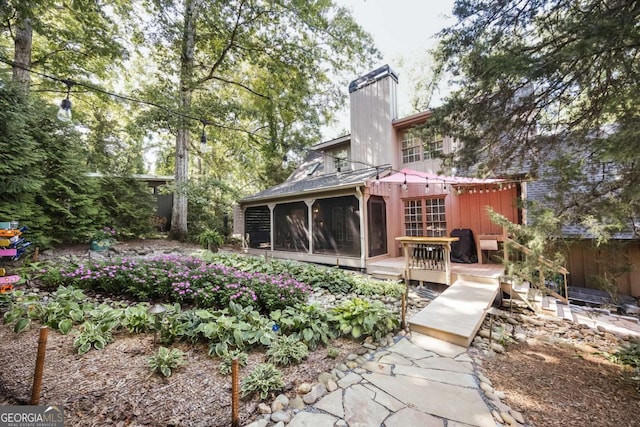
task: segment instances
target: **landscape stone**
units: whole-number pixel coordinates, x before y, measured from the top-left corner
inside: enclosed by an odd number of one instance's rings
[[[413,362],[401,355],[396,353],[392,353],[382,357],[378,360],[380,363],[384,363],[392,365],[394,364],[399,365],[397,364],[408,366],[412,366]]]
[[[393,412],[395,412],[405,407],[403,403],[371,384],[368,383],[361,386],[369,390],[370,390],[373,395],[374,400]]]
[[[459,362],[453,359],[441,357],[432,357],[430,358],[416,361],[417,365],[423,368],[443,370],[464,373],[470,374],[473,373],[472,365],[467,362]]]
[[[343,420],[341,419],[336,422],[334,427],[348,427],[348,424]]]
[[[508,412],[504,411],[500,413],[500,415],[503,419],[505,423],[511,426],[518,424],[517,423],[517,422]]]
[[[326,395],[313,406],[338,417],[339,418],[344,418],[343,395],[343,391],[344,390],[340,389]]]
[[[495,421],[484,401],[476,389],[457,386],[440,382],[414,377],[409,381],[401,376],[389,376],[371,373],[363,376],[370,383],[402,402],[407,406],[435,416],[465,423],[479,427],[495,427]],[[466,402],[462,406],[460,402]]]
[[[312,387],[311,391],[303,396],[304,403],[308,404],[312,404],[322,397],[326,392],[326,387],[322,384],[317,384]]]
[[[369,361],[371,362],[366,362],[363,366],[363,368],[367,371],[369,371],[386,375],[391,375],[391,365],[377,362]]]
[[[483,382],[481,382],[479,386],[485,392],[489,393],[493,393],[494,391],[493,387],[487,383]]]
[[[289,405],[290,407],[295,409],[300,410],[304,409],[305,405],[301,397],[299,396],[295,396],[294,398],[290,400]]]
[[[330,380],[327,381],[326,387],[328,392],[332,392],[338,389],[338,385],[337,385],[336,381],[330,379]]]
[[[311,384],[304,382],[306,383],[301,383],[301,384],[297,386],[296,391],[300,394],[304,394],[308,393],[311,389],[312,388]]]
[[[362,380],[362,376],[358,374],[354,373],[349,373],[338,381],[338,386],[343,387],[341,388],[346,388],[361,381]]]
[[[412,408],[405,408],[388,417],[385,421],[385,427],[406,427],[410,426],[431,427],[444,427],[444,421],[431,415],[425,413]]]
[[[500,344],[495,342],[492,342],[491,345],[491,349],[497,353],[503,353],[505,352],[505,348]]]
[[[296,414],[291,421],[286,427],[333,427],[337,420],[337,418],[333,416],[327,414],[321,413],[301,412]]]
[[[478,386],[473,375],[456,372],[431,369],[426,369],[418,367],[404,366],[396,366],[394,369],[395,376],[406,376],[425,379],[458,386],[472,388],[477,388]]]
[[[284,411],[280,410],[271,414],[271,420],[276,423],[281,422],[288,423],[291,419],[291,413]]]
[[[344,398],[345,420],[350,427],[359,427],[380,426],[385,419],[389,415],[389,411],[381,405],[374,401],[366,394],[359,390],[352,388],[348,388],[344,394]]]
[[[490,379],[488,378],[483,374],[479,372],[476,375],[480,381],[486,383],[490,385],[492,385],[492,383]]]
[[[285,425],[285,423],[281,421],[273,425],[273,427],[284,427]]]
[[[433,352],[441,356],[454,358],[466,352],[466,348],[428,336],[421,334],[415,333],[412,337],[411,341],[416,345],[423,349]]]
[[[318,375],[318,382],[322,384],[326,387],[329,381],[337,381],[337,376],[331,373],[323,372]]]
[[[504,421],[502,417],[501,417],[499,412],[495,410],[492,410],[492,414],[496,420],[497,421],[502,424],[504,423]]]
[[[286,408],[289,404],[289,399],[286,395],[282,394],[279,394],[274,400],[271,405],[271,411],[274,412],[282,410]]]
[[[526,423],[525,422],[524,418],[521,413],[512,409],[509,412],[518,423],[522,424]]]
[[[258,410],[260,414],[269,414],[271,413],[271,409],[268,405],[264,403],[260,403],[258,406]]]
[[[421,359],[433,356],[432,352],[424,350],[407,339],[403,339],[398,341],[394,346],[389,348],[390,351],[397,353],[409,359]]]
[[[245,426],[246,427],[265,427],[268,425],[268,421],[264,419],[259,419]]]

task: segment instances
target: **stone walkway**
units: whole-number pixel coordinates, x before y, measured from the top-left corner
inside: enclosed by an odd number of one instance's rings
[[[283,394],[272,404],[273,413],[249,425],[251,427],[264,427],[268,425],[295,427],[457,427],[469,426],[494,427],[499,424],[493,416],[500,417],[485,401],[485,392],[493,392],[489,381],[480,374],[474,374],[473,361],[464,348],[414,332],[396,340],[392,345],[370,353],[351,364],[352,369],[344,369],[336,375],[328,374],[309,390],[297,390],[304,396],[277,404],[279,399],[287,399]],[[273,417],[279,412],[283,413],[283,418]],[[506,417],[510,417],[508,408],[504,408]],[[289,409],[279,411],[278,406]],[[516,412],[514,417],[522,417]]]

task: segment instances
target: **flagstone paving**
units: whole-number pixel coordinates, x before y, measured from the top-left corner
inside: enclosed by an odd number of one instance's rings
[[[357,368],[347,371],[337,382],[338,389],[327,393],[295,414],[287,426],[292,427],[452,427],[494,427],[498,425],[489,407],[483,398],[483,390],[478,386],[481,382],[474,373],[472,362],[465,348],[413,332],[410,336],[402,337],[388,347],[372,353],[366,360],[361,360]],[[251,427],[267,424],[252,423]]]

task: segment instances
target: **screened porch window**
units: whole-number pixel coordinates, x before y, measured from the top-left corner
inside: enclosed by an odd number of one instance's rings
[[[271,239],[270,232],[270,209],[266,206],[247,207],[244,214],[244,227],[245,231],[248,236],[248,243],[250,248],[269,248]]]
[[[309,247],[308,234],[309,225],[308,222],[308,208],[305,202],[296,202],[277,205],[274,210],[274,231],[275,235],[274,250],[301,252],[307,252]]]
[[[447,237],[445,202],[445,198],[427,198],[429,199],[405,200],[404,205],[405,235],[410,236]]]
[[[355,256],[360,256],[360,216],[358,199],[352,196],[316,200],[312,207],[313,217],[313,253]]]

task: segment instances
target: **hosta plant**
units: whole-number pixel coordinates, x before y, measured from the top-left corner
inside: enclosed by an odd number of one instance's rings
[[[338,337],[339,333],[335,326],[336,322],[332,314],[326,310],[315,304],[307,305],[298,304],[298,305],[281,310],[277,310],[271,313],[271,318],[279,327],[283,334],[293,335],[297,339],[304,342],[311,350],[315,350],[320,344],[327,346],[330,341]]]
[[[78,352],[78,354],[84,354],[93,348],[100,349],[104,348],[113,339],[111,331],[107,324],[98,324],[91,322],[85,322],[79,327],[79,331],[73,343],[74,347]]]
[[[283,389],[284,385],[282,374],[273,364],[265,363],[256,366],[254,370],[246,377],[242,380],[241,387],[242,396],[245,397],[257,392],[261,399],[266,399],[270,392]]]
[[[309,353],[307,345],[296,338],[296,337],[284,335],[273,341],[266,352],[269,362],[279,365],[286,366],[294,363],[298,363],[308,356]]]
[[[366,336],[371,336],[375,339],[378,340],[399,326],[399,322],[398,315],[387,308],[381,303],[377,301],[372,303],[366,300],[355,298],[354,299],[346,301],[339,306],[332,309],[332,311],[339,323],[340,330],[343,335],[350,335],[356,339]]]
[[[187,363],[184,358],[184,352],[176,348],[170,350],[165,347],[160,347],[156,353],[147,359],[148,366],[153,372],[157,372],[161,374],[165,377],[170,377],[175,370],[182,366],[185,366]]]

